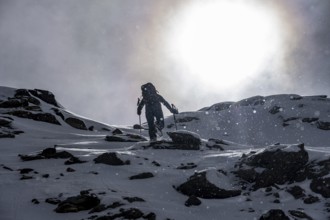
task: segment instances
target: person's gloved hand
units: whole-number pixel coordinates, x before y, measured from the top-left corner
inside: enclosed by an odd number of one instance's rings
[[[137,114],[140,115],[141,115],[141,109],[138,108],[137,110]]]
[[[179,113],[177,109],[172,108],[171,111],[171,113],[176,114],[178,114]]]

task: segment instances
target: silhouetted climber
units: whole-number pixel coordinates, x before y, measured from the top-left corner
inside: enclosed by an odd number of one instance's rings
[[[146,106],[146,117],[149,129],[150,142],[151,141],[155,141],[157,138],[157,134],[156,127],[161,131],[164,127],[164,119],[163,112],[161,107],[161,103],[162,103],[168,108],[171,113],[176,114],[179,112],[176,109],[171,107],[169,103],[160,95],[159,96],[158,92],[155,87],[152,83],[147,83],[141,86],[142,94],[142,100],[138,103],[137,114],[141,116],[141,111],[144,105]],[[156,123],[155,121],[156,118]]]

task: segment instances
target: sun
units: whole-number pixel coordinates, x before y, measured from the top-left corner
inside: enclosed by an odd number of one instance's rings
[[[192,77],[207,86],[217,88],[228,89],[246,82],[257,77],[267,67],[272,64],[272,59],[281,46],[281,32],[274,12],[261,5],[252,4],[251,1],[237,1],[220,0],[216,1],[197,1],[186,7],[176,16],[171,25],[171,29],[167,42],[168,54],[175,63],[185,69],[187,74],[186,78]]]

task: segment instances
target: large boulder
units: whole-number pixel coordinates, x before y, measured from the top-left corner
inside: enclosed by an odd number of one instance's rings
[[[105,153],[100,155],[96,158],[94,160],[95,163],[101,163],[109,165],[118,166],[123,165],[127,165],[131,163],[128,161],[124,161],[119,158],[118,157],[116,153]]]
[[[68,117],[70,118],[66,118],[65,121],[68,124],[72,127],[77,129],[86,130],[87,130],[87,128],[85,124],[82,120],[76,118]]]
[[[190,196],[188,197],[194,196],[206,199],[221,199],[238,196],[241,194],[241,191],[236,189],[224,189],[217,186],[209,181],[207,177],[207,172],[205,171],[203,172],[197,173],[190,177],[187,181],[176,188],[178,191],[185,195]]]
[[[199,149],[199,148],[201,144],[201,139],[199,135],[195,133],[188,131],[176,131],[174,132],[167,132],[167,133],[172,140],[174,144],[180,145],[184,145],[188,147],[189,148],[195,149]]]
[[[255,189],[266,187],[276,184],[283,184],[287,182],[292,182],[298,179],[299,170],[303,170],[308,162],[308,153],[305,151],[303,143],[298,145],[293,145],[285,146],[283,145],[271,146],[263,150],[256,153],[252,153],[247,156],[243,156],[238,164],[239,169],[233,172],[243,180],[254,184]]]

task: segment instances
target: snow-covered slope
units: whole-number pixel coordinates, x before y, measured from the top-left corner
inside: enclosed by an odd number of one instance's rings
[[[329,133],[330,127],[330,99],[325,96],[314,96],[304,97],[296,95],[275,95],[265,97],[259,96],[253,97],[237,102],[228,102],[216,104],[210,107],[204,108],[196,112],[186,112],[176,116],[178,123],[177,125],[179,129],[186,129],[198,133],[204,138],[220,138],[243,144],[256,145],[263,146],[276,143],[304,143],[308,145],[319,146],[326,146],[330,141],[330,137]],[[173,118],[168,118],[167,122],[173,130]]]
[[[177,219],[306,219],[324,220],[330,217],[329,191],[330,177],[329,99],[323,96],[303,97],[295,95],[283,95],[264,97],[255,97],[235,103],[220,103],[196,112],[187,112],[176,115],[177,125],[180,131],[176,132],[173,117],[167,117],[163,140],[153,143],[146,142],[147,130],[140,131],[128,128],[118,128],[90,120],[71,113],[59,104],[50,92],[39,90],[19,90],[0,86],[0,218],[5,220],[38,219],[60,220],[67,219]]]

